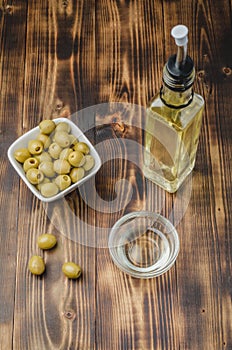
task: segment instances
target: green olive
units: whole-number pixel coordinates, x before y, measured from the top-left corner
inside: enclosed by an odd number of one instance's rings
[[[41,193],[44,197],[48,198],[54,196],[59,192],[59,188],[58,187],[55,183],[51,182],[50,183],[46,183],[41,186]]]
[[[95,162],[94,157],[90,155],[86,155],[85,158],[85,162],[83,166],[84,170],[87,171],[88,171],[94,167]]]
[[[57,124],[56,127],[56,132],[59,131],[64,131],[68,133],[70,133],[71,129],[70,125],[68,123],[64,122],[61,122]]]
[[[55,176],[54,165],[53,167],[53,162],[49,161],[44,161],[39,164],[39,168],[43,173],[46,176],[50,178],[50,177],[54,177]]]
[[[90,152],[89,146],[86,143],[82,142],[78,142],[76,145],[75,144],[73,148],[75,151],[79,151],[86,155],[87,154]]]
[[[69,135],[70,143],[70,147],[72,147],[76,144],[78,143],[78,139],[73,135],[71,135],[73,134]]]
[[[40,183],[36,185],[37,190],[41,191],[41,186],[44,184],[52,182],[49,180],[51,179],[49,179],[45,177],[43,181]]]
[[[64,131],[57,131],[54,136],[54,141],[63,148],[69,147],[70,145],[70,138],[68,133]]]
[[[52,143],[49,147],[48,151],[52,158],[57,159],[58,159],[60,154],[62,150],[62,148],[58,144],[54,142],[55,143]]]
[[[48,152],[43,152],[39,155],[34,156],[40,163],[44,161],[52,161],[52,158]]]
[[[41,172],[42,171],[36,168],[31,168],[26,172],[26,176],[30,183],[36,185],[40,183],[44,180],[44,174]]]
[[[44,250],[52,249],[56,244],[57,242],[56,237],[52,234],[47,233],[40,235],[37,240],[38,247]]]
[[[31,157],[27,159],[26,159],[24,163],[23,164],[23,168],[26,173],[30,168],[38,168],[39,162],[36,158],[32,157]]]
[[[84,177],[85,173],[84,169],[80,167],[81,168],[73,168],[70,173],[70,176],[73,183],[75,183],[80,180]]]
[[[43,274],[43,273],[45,270],[45,264],[43,258],[40,256],[32,256],[29,261],[28,266],[29,269],[32,274],[39,275]]]
[[[47,135],[48,135],[52,133],[55,129],[56,125],[54,121],[50,120],[44,120],[39,124],[40,132]]]
[[[19,148],[21,149],[17,149],[14,153],[14,157],[18,162],[23,163],[30,157],[31,157],[31,155],[28,149],[26,148]]]
[[[51,140],[49,136],[45,134],[40,133],[37,137],[37,140],[41,141],[43,143],[44,149],[46,149],[50,146],[51,142]]]
[[[69,278],[72,279],[76,279],[80,277],[82,271],[81,270],[80,266],[72,262],[67,262],[63,264],[62,269],[63,273]]]
[[[54,171],[58,174],[68,174],[70,171],[70,167],[71,169],[70,163],[66,160],[60,159],[58,159],[54,161]]]
[[[85,161],[85,158],[82,152],[78,151],[72,151],[69,155],[68,160],[71,165],[75,167],[78,167],[83,165]]]
[[[57,176],[55,180],[55,184],[58,186],[61,191],[66,189],[67,188],[71,185],[71,180],[70,176],[66,175],[61,175]]]
[[[43,143],[41,141],[37,140],[30,140],[28,143],[28,149],[30,153],[34,155],[38,155],[42,153],[43,149]]]
[[[64,160],[68,160],[69,153],[70,154],[73,150],[70,148],[66,148],[62,150],[60,154],[59,158]]]

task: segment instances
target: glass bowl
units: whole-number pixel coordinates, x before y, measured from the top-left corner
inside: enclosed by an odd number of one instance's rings
[[[136,278],[151,278],[159,276],[169,270],[175,262],[179,252],[179,239],[177,231],[170,221],[161,215],[153,212],[145,211],[138,212],[133,212],[126,215],[121,218],[115,223],[110,232],[108,244],[110,253],[113,260],[120,270]]]

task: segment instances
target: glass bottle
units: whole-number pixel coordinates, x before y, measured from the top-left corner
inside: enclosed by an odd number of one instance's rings
[[[182,25],[178,25],[172,29],[171,33],[174,38],[178,48],[177,54],[170,57],[163,70],[163,84],[159,93],[148,103],[146,115],[144,160],[143,169],[144,175],[149,179],[169,192],[172,193],[176,192],[186,178],[194,168],[204,105],[204,100],[200,95],[193,92],[193,86],[195,75],[195,71],[193,61],[187,54],[187,40],[188,28]]]

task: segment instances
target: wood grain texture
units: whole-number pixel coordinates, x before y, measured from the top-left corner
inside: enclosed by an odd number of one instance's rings
[[[231,87],[232,69],[231,1],[227,0],[208,1],[126,0],[96,0],[85,1],[57,0],[7,1],[0,1],[0,83],[1,91],[0,106],[1,188],[0,273],[2,287],[0,293],[0,349],[27,350],[67,350],[228,350],[232,349],[231,271],[232,151]],[[170,33],[172,26],[181,22],[189,27],[189,53],[194,59],[196,70],[195,90],[205,98],[206,105],[196,164],[192,176],[177,195],[169,195],[144,178],[141,170],[144,112],[145,103],[160,89],[163,65],[175,48]],[[44,118],[60,117],[69,117],[80,126],[95,144],[104,162],[95,179],[69,195],[61,202],[45,205],[38,201],[20,180],[7,160],[7,148],[20,135],[36,125]],[[177,224],[181,247],[177,262],[171,270],[158,278],[150,280],[138,280],[124,274],[112,263],[107,246],[107,235],[114,222],[125,213],[143,209],[159,211]],[[83,268],[82,278],[77,281],[67,280],[61,271],[62,263],[70,260],[78,262]],[[36,246],[37,236],[44,232],[53,232],[59,239],[55,250],[43,252]],[[41,277],[32,276],[26,267],[32,254],[42,255],[46,263],[46,273]],[[141,106],[131,112],[130,104]]]

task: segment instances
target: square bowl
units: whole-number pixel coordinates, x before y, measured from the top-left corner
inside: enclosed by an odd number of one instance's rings
[[[66,118],[58,118],[52,120],[57,124],[63,122],[67,123],[71,128],[71,133],[80,141],[85,143],[89,146],[90,150],[90,155],[92,155],[95,161],[95,165],[84,177],[77,182],[71,185],[66,189],[51,197],[46,198],[37,190],[35,186],[29,182],[23,169],[23,165],[18,162],[14,157],[14,153],[17,149],[22,148],[27,148],[28,142],[36,138],[40,131],[38,126],[30,130],[17,139],[8,149],[8,157],[10,162],[18,174],[22,179],[34,195],[39,199],[44,202],[51,202],[59,199],[63,197],[81,185],[97,173],[101,166],[101,160],[97,152],[94,147],[88,139],[78,127],[70,120]]]

